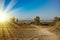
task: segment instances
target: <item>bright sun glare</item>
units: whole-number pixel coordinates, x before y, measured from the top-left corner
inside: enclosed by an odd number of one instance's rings
[[[17,3],[13,0],[11,0],[11,1],[6,7],[5,9],[5,3],[4,5],[5,1],[6,0],[0,0],[0,23],[4,23],[9,22],[9,19],[13,16],[9,14],[14,13],[15,13],[16,9],[15,12],[13,9],[11,12],[12,7]],[[17,10],[18,10],[18,9],[17,8]]]
[[[8,14],[3,11],[1,12],[0,13],[0,23],[6,22],[10,19],[9,18]]]

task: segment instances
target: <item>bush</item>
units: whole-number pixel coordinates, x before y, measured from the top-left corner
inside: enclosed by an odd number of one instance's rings
[[[53,26],[54,25],[53,22],[43,22],[39,24],[42,24],[40,25],[47,26]]]
[[[60,32],[60,21],[56,23],[54,27],[54,30],[59,30]]]

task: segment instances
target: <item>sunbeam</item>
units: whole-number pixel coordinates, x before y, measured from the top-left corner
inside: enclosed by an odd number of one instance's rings
[[[5,12],[7,12],[17,3],[13,0],[11,0],[11,1],[5,10]]]
[[[0,0],[0,23],[5,23],[3,22],[10,21],[8,20],[12,17],[11,16],[9,13],[9,10],[11,13],[10,9],[12,9],[12,7],[16,4],[15,0],[11,0],[11,1],[5,9],[4,10],[4,6],[5,0]]]
[[[4,6],[5,0],[0,0],[0,11],[4,10]]]

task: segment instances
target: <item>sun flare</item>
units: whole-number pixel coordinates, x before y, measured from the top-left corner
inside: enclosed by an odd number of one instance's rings
[[[9,18],[10,18],[8,14],[3,11],[1,12],[0,13],[0,23],[8,22]]]
[[[5,7],[5,0],[0,0],[0,24],[3,23],[10,22],[10,20],[13,16],[12,12],[13,13],[17,13],[15,12],[19,9],[12,10],[12,9],[17,2],[13,0],[11,0],[9,4]]]

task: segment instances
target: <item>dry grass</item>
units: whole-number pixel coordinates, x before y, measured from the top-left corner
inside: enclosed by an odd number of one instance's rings
[[[60,31],[60,21],[58,22],[54,25],[54,30]]]

